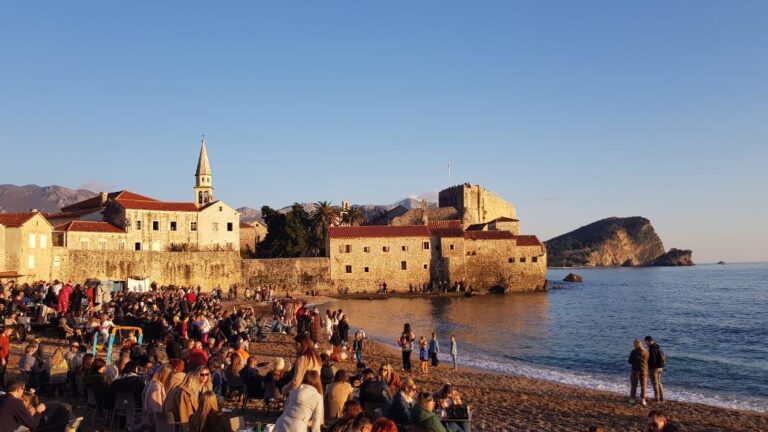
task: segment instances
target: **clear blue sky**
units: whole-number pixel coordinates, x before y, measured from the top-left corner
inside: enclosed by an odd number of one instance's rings
[[[447,185],[446,163],[453,163],[453,182],[479,183],[517,204],[524,230],[546,239],[603,217],[641,215],[651,219],[668,247],[692,248],[698,261],[768,260],[767,201],[768,169],[768,1],[362,2],[185,2],[24,1],[5,3],[0,10],[0,183],[127,189],[169,200],[190,200],[200,134],[206,132],[217,196],[236,206],[286,205],[292,202],[348,199],[355,203],[389,203],[410,195],[436,191]]]

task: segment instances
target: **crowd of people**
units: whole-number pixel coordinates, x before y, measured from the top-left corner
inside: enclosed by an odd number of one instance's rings
[[[51,408],[37,402],[40,390],[54,397],[84,398],[96,414],[105,414],[127,400],[140,415],[120,418],[127,428],[155,428],[159,422],[169,422],[164,413],[171,413],[173,422],[189,432],[231,430],[228,415],[221,410],[228,406],[245,408],[255,399],[266,408],[282,412],[276,420],[273,431],[328,431],[342,432],[407,430],[411,425],[432,432],[463,431],[459,417],[469,415],[457,391],[450,384],[436,392],[420,390],[409,376],[409,368],[402,377],[389,362],[376,369],[366,366],[364,354],[365,332],[360,328],[351,337],[348,316],[341,310],[327,310],[323,316],[317,308],[289,298],[271,301],[271,309],[258,317],[252,307],[225,308],[220,290],[207,295],[194,288],[155,288],[148,292],[110,291],[96,284],[82,286],[55,282],[0,287],[0,314],[6,324],[0,336],[0,355],[4,373],[9,361],[9,342],[20,325],[27,327],[19,318],[28,316],[36,306],[45,306],[58,340],[67,341],[65,346],[35,337],[27,338],[17,366],[20,378],[9,382],[0,401],[0,414],[22,410],[28,415],[13,416],[17,425],[33,429],[50,420]],[[265,338],[265,329],[294,336],[296,356],[291,362],[281,358],[259,362],[257,343]],[[71,407],[63,403],[54,410],[67,420],[74,418]],[[113,342],[112,358],[105,359],[103,353],[111,335]],[[269,291],[257,300],[270,299]],[[446,421],[455,414],[457,422]]]

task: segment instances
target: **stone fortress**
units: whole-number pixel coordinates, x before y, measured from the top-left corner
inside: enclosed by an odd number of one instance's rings
[[[79,283],[88,278],[123,280],[130,278],[147,278],[161,285],[199,286],[205,290],[242,286],[271,285],[279,292],[304,292],[313,290],[332,294],[342,289],[352,292],[373,292],[384,282],[390,290],[402,291],[436,282],[463,282],[479,292],[498,288],[508,291],[529,291],[545,289],[547,258],[545,246],[533,235],[521,235],[515,206],[477,185],[462,184],[439,192],[439,208],[428,208],[425,202],[417,209],[395,208],[365,226],[334,226],[329,228],[326,247],[329,256],[316,258],[241,259],[240,250],[253,250],[266,235],[266,227],[260,221],[250,224],[240,223],[240,214],[232,207],[214,198],[213,177],[206,146],[203,139],[196,169],[193,202],[166,202],[128,191],[105,193],[62,208],[58,214],[43,214],[33,210],[27,213],[0,214],[0,279],[22,282],[58,279]]]

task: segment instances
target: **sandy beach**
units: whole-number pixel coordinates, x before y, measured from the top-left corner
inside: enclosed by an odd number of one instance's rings
[[[651,403],[646,407],[629,405],[624,395],[569,386],[531,378],[493,373],[460,367],[456,372],[444,363],[440,367],[431,369],[429,375],[414,374],[413,377],[420,388],[429,391],[436,391],[445,383],[450,383],[457,387],[465,403],[473,406],[473,431],[586,431],[591,426],[601,426],[610,431],[643,431],[648,411],[653,408],[661,408],[669,418],[689,431],[768,431],[768,414],[748,411],[739,411],[698,404],[669,401],[660,407]],[[280,356],[291,362],[295,356],[292,336],[268,333],[266,341],[251,344],[250,352],[262,361],[271,361]],[[368,340],[364,349],[364,360],[367,366],[377,368],[385,362],[391,362],[399,371],[401,363],[400,354],[394,347]],[[7,379],[14,378],[23,344],[13,343]],[[275,416],[266,416],[250,407],[246,415],[249,420],[274,421]],[[63,341],[42,335],[37,335],[50,346],[59,344]],[[354,371],[355,361],[346,360],[338,365],[349,371]],[[329,349],[330,345],[324,341],[319,349]],[[78,406],[75,411],[82,412],[83,406]],[[164,355],[162,347],[159,351]]]

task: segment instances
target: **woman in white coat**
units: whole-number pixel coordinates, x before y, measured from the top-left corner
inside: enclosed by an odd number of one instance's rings
[[[278,419],[273,432],[307,432],[308,428],[312,432],[320,432],[322,426],[324,422],[324,412],[321,377],[319,373],[314,370],[308,370],[304,375],[301,385],[297,388],[290,390],[283,413]]]

